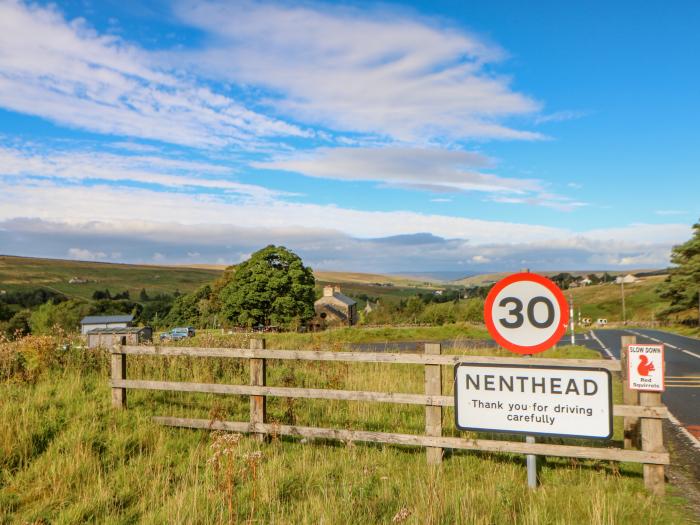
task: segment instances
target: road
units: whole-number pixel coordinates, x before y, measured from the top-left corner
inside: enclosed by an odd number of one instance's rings
[[[662,399],[673,415],[690,431],[700,438],[700,340],[656,330],[630,328],[625,330],[617,330],[609,329],[592,331],[586,334],[577,334],[576,343],[600,352],[605,356],[620,359],[621,337],[625,335],[635,335],[639,344],[665,344],[666,378],[666,390],[662,395]],[[570,341],[568,336],[562,343]]]

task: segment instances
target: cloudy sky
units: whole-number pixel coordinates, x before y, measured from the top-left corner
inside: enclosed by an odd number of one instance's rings
[[[367,3],[207,1],[118,2],[114,0],[47,3],[0,0],[0,253],[90,260],[160,263],[235,263],[269,242],[294,248],[314,268],[363,271],[477,271],[531,269],[625,269],[666,266],[671,246],[687,239],[700,213],[700,96],[700,33],[700,4],[693,2],[481,2]]]

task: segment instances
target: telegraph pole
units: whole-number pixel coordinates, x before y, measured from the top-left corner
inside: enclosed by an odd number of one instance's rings
[[[626,325],[626,312],[625,301],[624,284],[624,280],[621,280],[621,289],[622,303],[622,307],[623,325]]]

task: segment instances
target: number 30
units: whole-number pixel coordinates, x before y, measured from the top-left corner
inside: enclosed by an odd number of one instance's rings
[[[527,307],[527,318],[530,324],[535,327],[541,329],[547,328],[554,323],[555,313],[555,309],[553,303],[549,298],[542,296],[536,296],[529,301]],[[508,311],[508,317],[516,317],[512,321],[507,318],[502,318],[498,321],[506,328],[513,329],[521,327],[524,322],[524,317],[522,313],[523,308],[523,304],[521,300],[515,297],[505,297],[499,303],[499,307],[507,307],[508,303],[515,306]],[[535,316],[535,307],[540,303],[545,304],[547,311],[547,318],[542,322],[538,321]]]

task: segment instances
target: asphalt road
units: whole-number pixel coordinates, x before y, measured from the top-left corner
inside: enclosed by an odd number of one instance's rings
[[[612,329],[594,330],[589,333],[576,335],[576,343],[600,352],[605,356],[620,359],[621,339],[622,335],[635,335],[639,344],[665,344],[666,390],[662,395],[662,399],[673,415],[685,426],[695,433],[700,432],[700,340],[656,330],[632,329],[625,330]],[[569,336],[561,342],[569,342]]]

